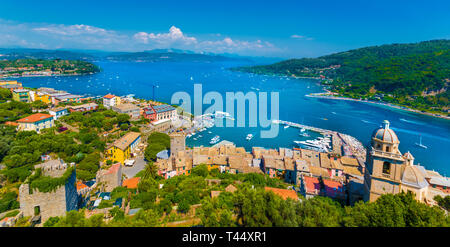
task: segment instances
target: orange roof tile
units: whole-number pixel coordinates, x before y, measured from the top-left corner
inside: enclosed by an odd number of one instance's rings
[[[38,113],[31,115],[27,117],[17,120],[17,122],[26,123],[33,123],[42,120],[50,118],[53,118],[53,116],[48,114]]]
[[[80,181],[78,181],[76,185],[77,187],[77,191],[79,191],[83,189],[87,188],[89,187]]]
[[[136,177],[128,179],[127,179],[123,181],[122,185],[123,187],[127,187],[129,189],[133,189],[137,188],[138,184],[140,180],[140,177]]]
[[[6,124],[5,125],[17,126],[18,124],[19,123],[8,121],[4,123]]]
[[[299,199],[297,193],[293,190],[282,189],[269,187],[265,187],[266,192],[267,191],[271,191],[275,193],[277,195],[281,197],[285,200],[288,198],[290,198],[294,200],[298,200]]]
[[[318,178],[314,177],[310,177],[306,176],[302,178],[305,184],[306,188],[306,192],[309,193],[314,193],[318,194],[320,191],[320,184]]]
[[[115,95],[108,94],[104,96],[102,97],[104,98],[111,99],[115,97]]]

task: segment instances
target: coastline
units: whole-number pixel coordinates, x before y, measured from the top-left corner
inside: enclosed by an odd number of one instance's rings
[[[46,75],[30,75],[20,76],[16,76],[0,77],[0,80],[16,79],[23,78],[40,77],[57,77],[74,76],[82,76],[95,74],[100,72],[88,72],[90,73],[74,74],[64,74]]]
[[[312,93],[314,94],[309,94],[305,95],[306,97],[319,98],[327,99],[342,100],[352,101],[357,102],[373,104],[384,106],[391,108],[420,114],[443,119],[450,120],[450,116],[446,116],[439,114],[435,113],[423,112],[415,109],[402,106],[389,103],[379,102],[367,100],[349,98],[345,97],[337,96],[333,96],[327,93]]]

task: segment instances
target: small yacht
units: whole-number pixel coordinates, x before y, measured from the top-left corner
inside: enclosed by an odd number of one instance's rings
[[[284,128],[285,129],[289,128],[290,126],[289,125],[285,125]]]
[[[416,143],[414,144],[422,148],[427,149],[428,147],[422,144],[422,136],[420,136],[420,138],[419,143]]]
[[[308,133],[304,132],[302,133],[301,133],[298,135],[305,137],[310,137],[310,135]]]
[[[246,138],[247,141],[251,140],[253,137],[253,135],[252,134],[248,134]]]
[[[210,144],[215,144],[219,142],[220,141],[220,137],[217,135],[215,136],[211,139]]]

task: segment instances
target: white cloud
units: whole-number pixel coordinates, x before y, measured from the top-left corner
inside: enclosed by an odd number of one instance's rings
[[[70,25],[58,24],[28,23],[17,23],[0,19],[0,46],[18,46],[32,48],[39,48],[56,49],[60,48],[71,49],[93,49],[117,51],[138,51],[165,48],[174,48],[190,50],[197,52],[228,53],[236,53],[248,55],[257,55],[273,53],[280,50],[270,42],[259,40],[244,40],[232,38],[218,33],[212,33],[200,37],[184,34],[180,28],[173,26],[166,32],[148,32],[142,31],[133,33],[121,32],[83,24]]]
[[[133,37],[139,42],[146,44],[152,43],[152,42],[160,44],[172,44],[178,42],[184,45],[189,45],[197,43],[197,39],[193,37],[186,36],[180,29],[174,26],[173,26],[169,29],[169,33],[156,33],[158,34],[152,33],[140,32],[136,33]]]
[[[312,37],[308,37],[303,35],[294,34],[290,36],[291,38],[298,39],[313,40],[313,39]]]
[[[301,35],[293,34],[295,35],[291,35],[291,38],[301,39],[306,37],[302,35]]]

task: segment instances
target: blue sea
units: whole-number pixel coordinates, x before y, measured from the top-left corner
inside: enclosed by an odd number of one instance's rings
[[[391,108],[366,103],[306,97],[306,94],[323,91],[316,81],[311,79],[289,79],[282,77],[255,75],[231,71],[227,68],[248,64],[248,62],[179,63],[175,62],[142,63],[132,62],[115,62],[105,61],[96,63],[102,68],[102,72],[93,75],[62,77],[44,77],[24,78],[20,79],[26,87],[51,87],[68,91],[75,94],[86,94],[94,96],[104,95],[110,93],[122,96],[132,94],[138,98],[153,99],[153,84],[158,86],[155,90],[155,99],[159,101],[170,102],[173,93],[183,91],[193,95],[194,84],[198,83],[202,84],[204,94],[210,91],[217,91],[225,98],[225,92],[279,92],[279,118],[285,120],[336,131],[354,136],[364,144],[368,144],[373,130],[379,127],[382,121],[386,119],[390,121],[391,127],[397,134],[400,140],[400,149],[402,153],[410,151],[415,158],[415,163],[419,163],[429,169],[438,171],[444,175],[450,175],[450,121]],[[241,127],[223,128],[215,127],[201,133],[202,137],[195,141],[192,137],[187,140],[188,146],[199,145],[209,146],[209,141],[213,136],[218,135],[224,140],[232,141],[250,151],[252,146],[258,146],[270,148],[279,147],[294,147],[294,140],[304,140],[305,138],[298,136],[299,130],[292,127],[285,129],[280,125],[278,137],[271,139],[260,138],[260,127]],[[422,135],[422,142],[429,149],[423,149],[415,146]],[[251,132],[255,137],[249,141],[244,138]]]

